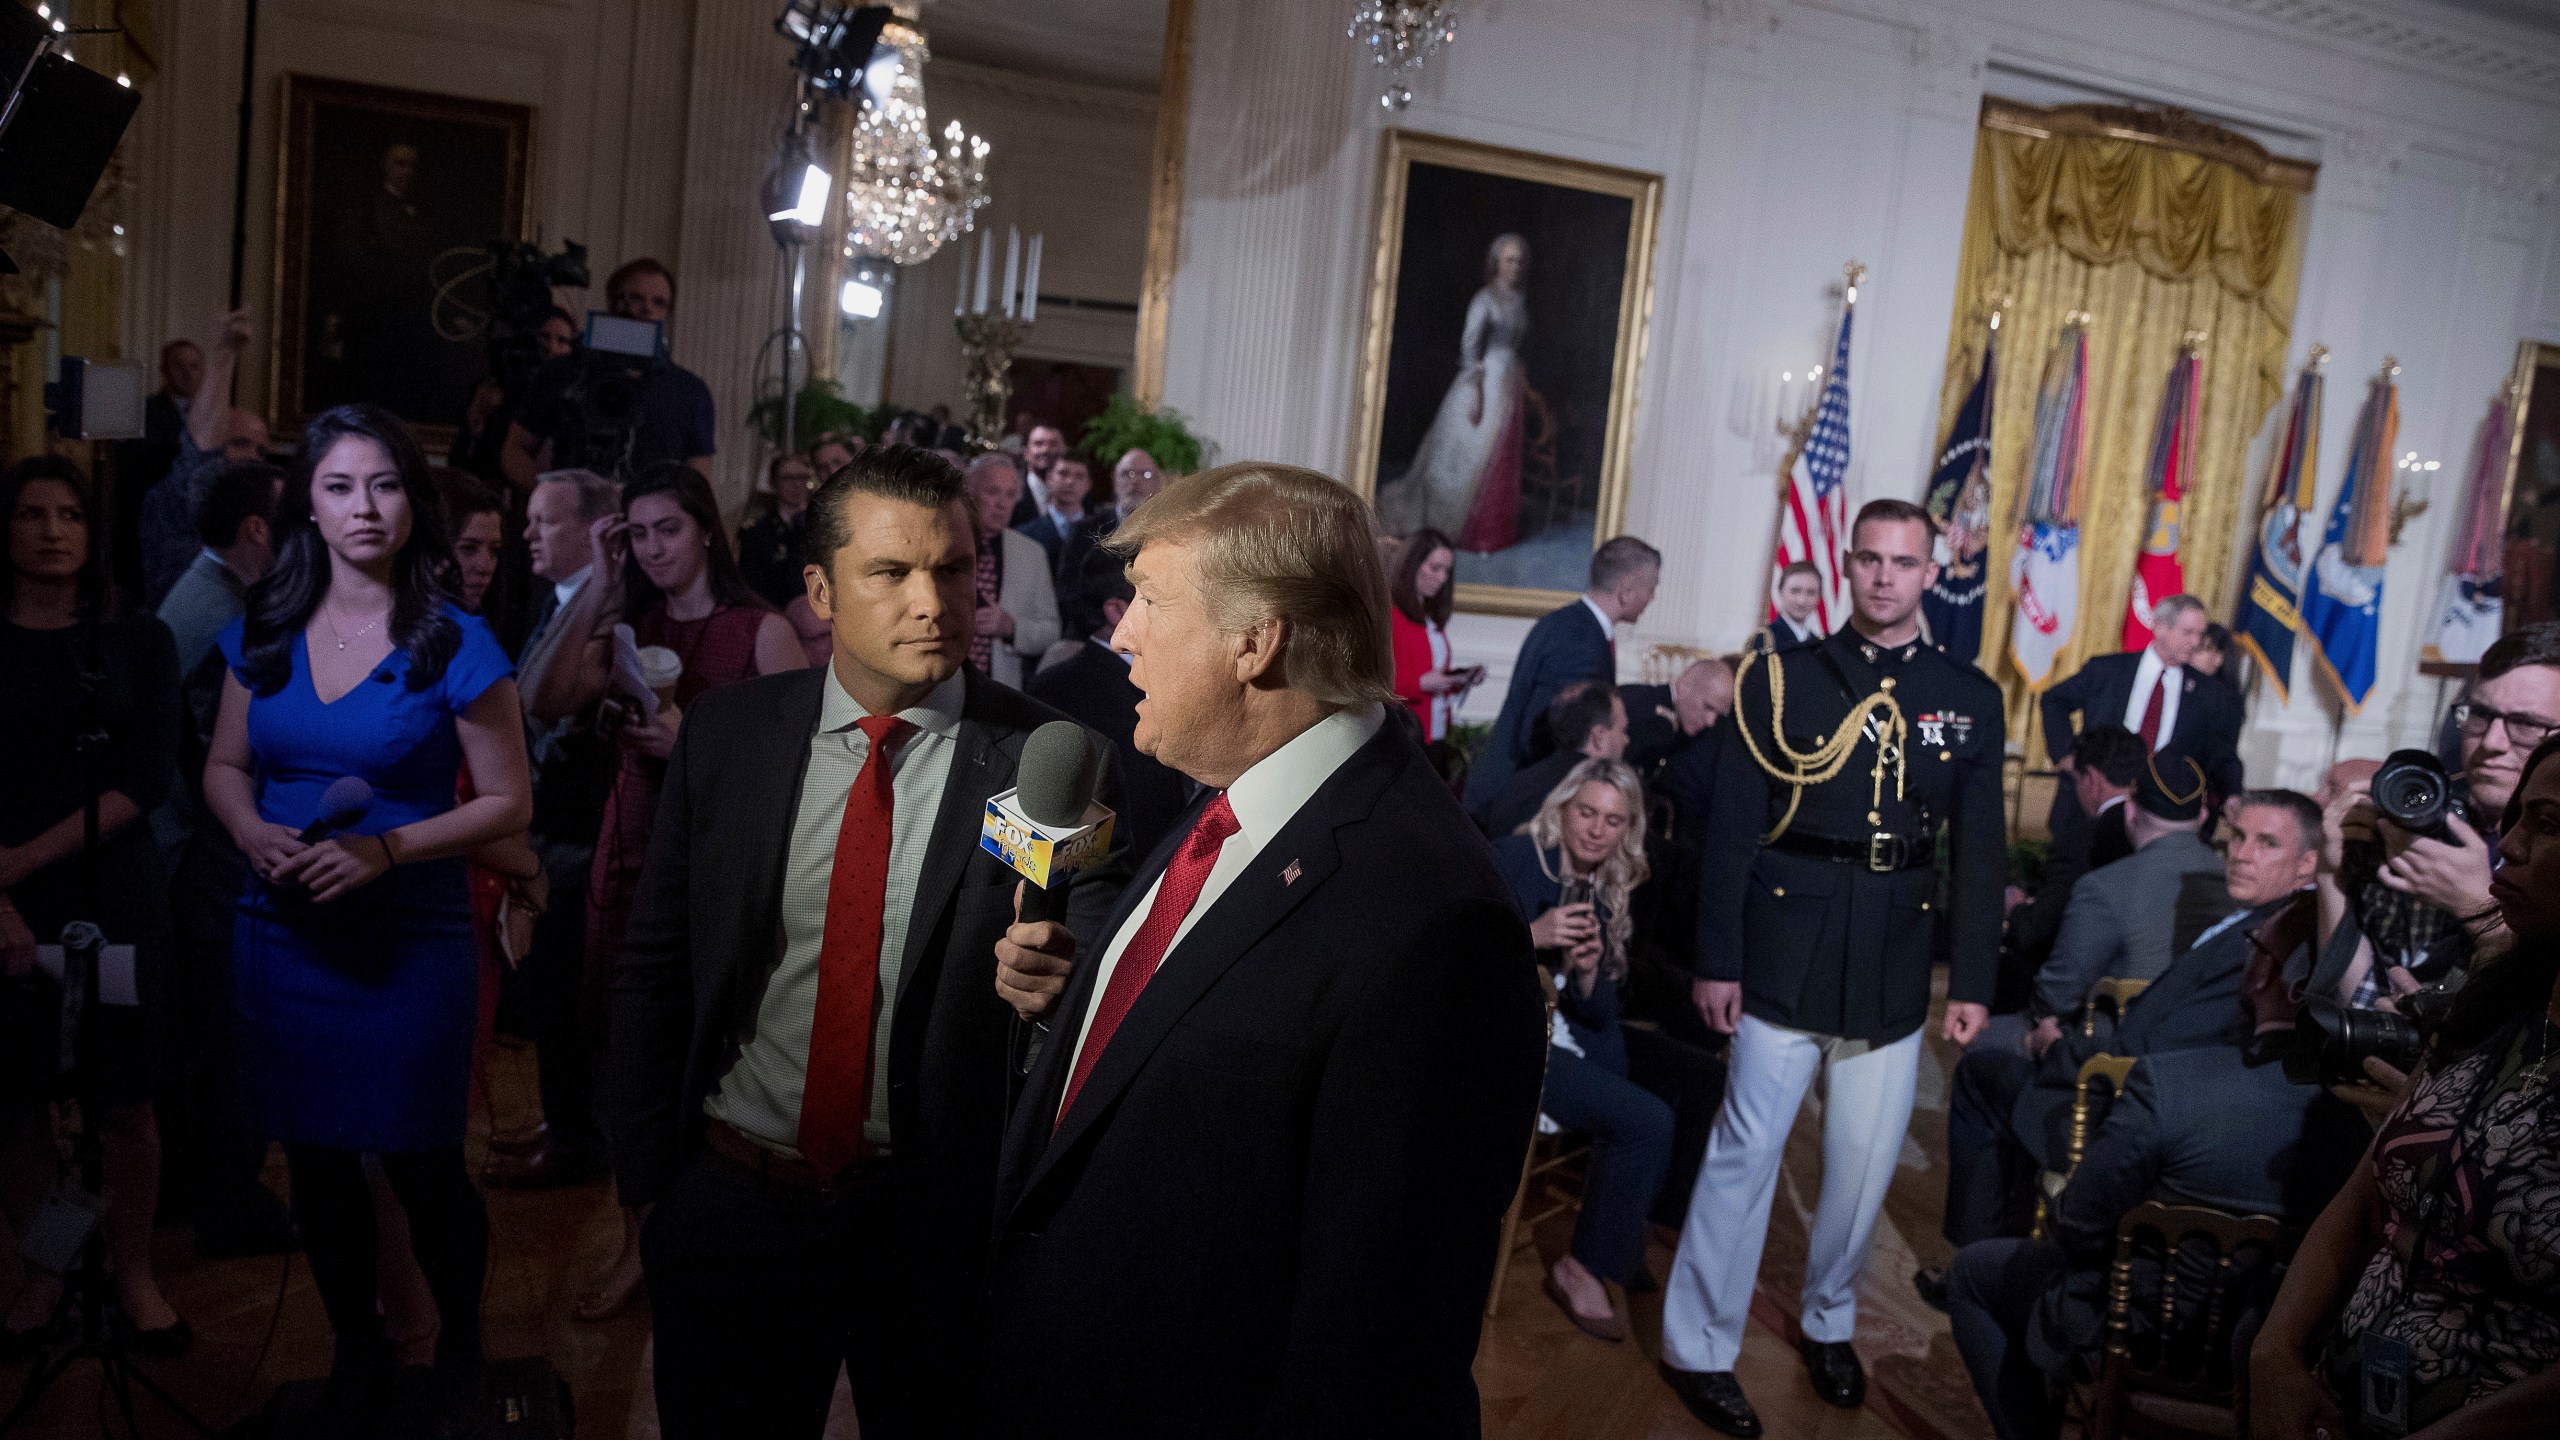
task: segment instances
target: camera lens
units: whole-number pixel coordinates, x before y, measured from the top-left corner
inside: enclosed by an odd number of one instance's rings
[[[2452,799],[2449,774],[2433,754],[2424,751],[2402,750],[2389,756],[2375,774],[2368,789],[2375,809],[2385,818],[2404,829],[2424,833],[2440,832]]]

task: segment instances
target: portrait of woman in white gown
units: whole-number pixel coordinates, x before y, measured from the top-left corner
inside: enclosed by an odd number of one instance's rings
[[[1484,282],[1468,304],[1456,373],[1405,475],[1382,487],[1380,517],[1393,534],[1431,526],[1453,536],[1459,551],[1484,554],[1506,549],[1518,541],[1525,378],[1522,356],[1528,325],[1525,286],[1530,257],[1527,241],[1518,233],[1503,233],[1488,245],[1483,264]]]

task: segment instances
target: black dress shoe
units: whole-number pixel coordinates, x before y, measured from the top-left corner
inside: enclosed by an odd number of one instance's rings
[[[1802,1355],[1814,1389],[1824,1401],[1839,1408],[1857,1408],[1862,1405],[1866,1387],[1865,1372],[1851,1345],[1845,1342],[1819,1342],[1808,1339],[1802,1343]]]
[[[1925,1267],[1914,1272],[1912,1279],[1913,1289],[1925,1303],[1941,1313],[1947,1313],[1949,1308],[1948,1291],[1948,1270],[1944,1267]]]
[[[1739,1440],[1753,1440],[1763,1434],[1762,1423],[1732,1371],[1694,1372],[1679,1370],[1665,1363],[1658,1366],[1660,1373],[1692,1415],[1715,1430]]]

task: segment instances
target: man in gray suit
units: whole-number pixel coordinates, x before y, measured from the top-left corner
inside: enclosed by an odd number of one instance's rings
[[[2038,973],[2028,1011],[2033,1022],[2024,1039],[2028,1055],[2038,1057],[2062,1034],[2062,1021],[2083,1007],[2098,979],[2116,977],[2151,980],[2165,971],[2174,955],[2181,896],[2194,876],[2221,877],[2224,861],[2198,832],[2207,783],[2201,768],[2183,756],[2155,755],[2138,771],[2124,820],[2136,853],[2118,862],[2089,872],[2076,883],[2051,955]],[[2219,902],[2214,918],[2230,909],[2227,900]]]
[[[969,660],[985,675],[1008,687],[1017,687],[1061,634],[1060,612],[1049,559],[1039,542],[1009,527],[1023,488],[1022,476],[1011,456],[993,451],[969,463],[966,490],[977,521],[977,547],[975,635]]]

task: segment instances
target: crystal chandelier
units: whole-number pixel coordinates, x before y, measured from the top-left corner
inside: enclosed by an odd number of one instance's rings
[[[1364,0],[1354,14],[1348,32],[1350,38],[1367,48],[1374,62],[1387,71],[1379,103],[1389,111],[1401,111],[1413,101],[1412,82],[1429,56],[1454,40],[1457,0]]]
[[[872,103],[859,109],[850,143],[844,198],[848,220],[847,245],[852,253],[882,257],[901,266],[921,262],[970,226],[972,213],[987,202],[985,168],[989,147],[985,139],[967,133],[957,120],[947,124],[937,145],[927,116],[921,73],[928,56],[924,36],[911,19],[902,15],[887,22],[863,83],[873,94]]]

